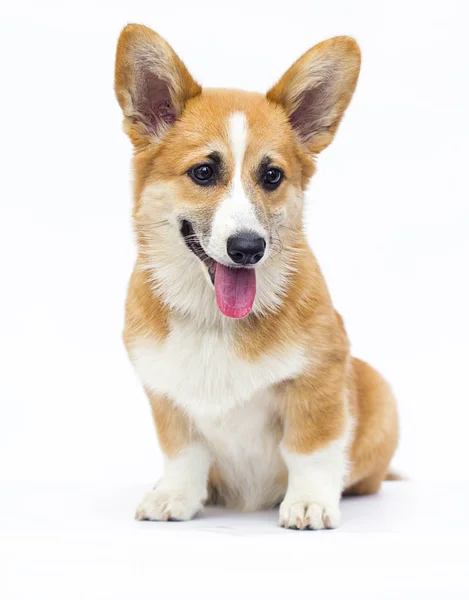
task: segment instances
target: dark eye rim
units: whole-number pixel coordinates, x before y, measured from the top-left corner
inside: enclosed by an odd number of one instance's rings
[[[262,184],[265,189],[270,191],[275,189],[279,187],[284,178],[284,173],[282,169],[278,167],[270,166],[265,169],[262,178]],[[270,182],[266,180],[266,176],[269,171],[274,171],[278,172],[278,179],[274,182]]]
[[[214,185],[216,182],[216,174],[214,165],[206,162],[204,163],[200,163],[193,166],[188,169],[187,173],[192,180],[198,185],[205,186]],[[206,179],[202,179],[197,177],[196,173],[197,169],[203,168],[201,167],[208,167],[211,172],[210,176]]]

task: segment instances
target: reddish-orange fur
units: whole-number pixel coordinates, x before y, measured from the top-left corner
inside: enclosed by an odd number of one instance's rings
[[[209,221],[224,190],[223,184],[216,190],[195,188],[184,174],[189,166],[203,156],[208,140],[227,148],[226,132],[222,125],[232,111],[243,111],[249,124],[251,141],[246,154],[245,171],[253,173],[257,158],[268,149],[285,172],[287,182],[283,188],[266,199],[265,194],[252,183],[252,201],[266,214],[288,203],[291,190],[304,190],[315,169],[314,156],[330,143],[353,93],[359,71],[359,52],[356,43],[349,38],[337,38],[316,46],[297,61],[267,95],[228,90],[202,90],[192,78],[180,60],[159,36],[141,26],[128,26],[121,35],[116,60],[116,93],[125,115],[125,129],[134,145],[134,221],[139,247],[139,256],[129,286],[124,337],[127,348],[139,336],[163,341],[168,334],[170,309],[148,281],[143,266],[146,245],[145,230],[147,219],[142,193],[150,184],[163,182],[174,191],[174,198]],[[291,217],[283,233],[283,243],[295,251],[296,262],[282,306],[268,315],[250,315],[236,325],[235,342],[238,355],[253,363],[264,354],[300,342],[308,350],[309,364],[301,375],[278,385],[283,400],[278,406],[278,418],[272,427],[277,427],[287,450],[307,454],[325,447],[344,433],[349,409],[356,423],[350,455],[351,469],[347,485],[351,494],[376,493],[384,479],[398,440],[398,422],[394,398],[389,388],[380,375],[364,362],[350,357],[348,340],[340,317],[334,309],[324,279],[306,240],[300,211]],[[178,73],[177,95],[178,119],[160,140],[152,139],[139,121],[134,119],[130,90],[134,84],[131,66],[133,47],[143,43],[163,46],[172,69]],[[295,108],[294,87],[302,84],[311,57],[320,58],[327,53],[335,56],[345,64],[335,92],[335,111],[328,128],[301,144],[289,125],[289,115]],[[162,450],[170,456],[185,446],[194,434],[187,417],[169,399],[149,395]],[[211,497],[223,501],[223,475],[211,470]],[[232,173],[229,169],[226,176],[228,182]]]

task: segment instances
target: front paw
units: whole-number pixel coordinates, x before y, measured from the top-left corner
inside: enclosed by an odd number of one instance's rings
[[[297,498],[286,498],[280,506],[279,521],[280,526],[285,528],[302,530],[305,529],[317,530],[326,529],[333,529],[338,527],[340,519],[340,513],[338,505],[330,504],[322,502],[313,502],[301,500]]]
[[[203,507],[203,496],[189,489],[173,489],[158,485],[155,489],[147,493],[138,507],[135,516],[136,520],[165,521],[173,520],[176,521],[184,521],[192,519],[195,515],[201,511]]]

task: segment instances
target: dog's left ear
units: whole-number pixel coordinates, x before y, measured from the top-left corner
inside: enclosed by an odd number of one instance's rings
[[[167,42],[152,30],[144,26],[132,24],[125,27],[119,38],[116,55],[115,74],[115,90],[118,101],[124,114],[124,129],[136,147],[143,147],[150,143],[158,143],[166,132],[180,116],[187,101],[201,93],[201,88],[192,78],[184,64]]]
[[[301,141],[315,155],[329,145],[333,138],[344,112],[348,105],[355,89],[360,67],[360,51],[356,42],[351,38],[344,36],[330,39],[319,44],[310,49],[291,66],[279,81],[267,94],[268,99],[283,106],[289,117],[292,126]]]

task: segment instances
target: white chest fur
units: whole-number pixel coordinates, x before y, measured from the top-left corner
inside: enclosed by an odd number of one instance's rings
[[[286,379],[299,374],[304,366],[305,360],[302,348],[296,347],[263,356],[255,362],[250,362],[239,357],[235,352],[233,334],[229,329],[205,328],[186,322],[174,323],[169,336],[162,342],[141,338],[134,342],[130,350],[131,360],[143,384],[154,393],[166,395],[195,419],[218,418],[228,413],[236,407],[246,404],[257,394]]]
[[[284,492],[284,481],[280,475],[285,468],[279,451],[280,429],[275,423],[278,401],[274,387],[277,383],[301,373],[306,359],[299,347],[265,356],[254,362],[245,361],[235,353],[232,332],[215,329],[203,330],[190,324],[174,324],[170,334],[163,343],[141,338],[132,343],[130,355],[135,368],[145,387],[157,394],[165,394],[189,415],[209,446],[215,466],[220,470],[225,486],[225,500],[234,507],[251,510],[277,502]]]

